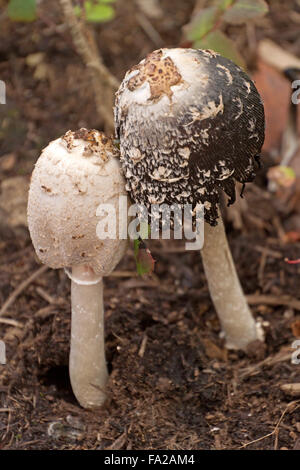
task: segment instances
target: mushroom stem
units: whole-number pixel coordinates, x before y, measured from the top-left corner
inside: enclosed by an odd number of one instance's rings
[[[239,349],[246,350],[248,345],[253,341],[263,339],[262,334],[257,325],[248,306],[237,274],[228,243],[221,215],[217,226],[213,227],[205,222],[204,239],[204,245],[201,251],[202,259],[211,297],[218,315],[226,340],[226,347],[230,349]]]
[[[69,366],[70,379],[73,391],[80,405],[85,408],[96,408],[102,406],[106,398],[105,388],[108,378],[108,374],[105,357],[104,326],[103,289],[103,279],[94,281],[95,276],[92,270],[90,276],[87,273],[87,266],[78,266],[72,269],[71,294],[72,313],[71,328],[71,340]],[[82,277],[84,278],[83,283],[77,281]]]

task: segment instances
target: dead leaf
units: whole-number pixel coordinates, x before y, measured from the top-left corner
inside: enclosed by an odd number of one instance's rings
[[[204,338],[203,337],[202,342],[204,346],[206,355],[211,359],[218,359],[223,361],[227,361],[228,353],[227,349],[222,349],[220,348],[208,338]]]
[[[293,230],[285,233],[282,239],[283,242],[286,243],[295,243],[299,241],[300,239],[300,229],[299,231],[295,230]]]
[[[269,152],[274,149],[279,149],[283,132],[287,125],[289,112],[291,93],[291,86],[289,81],[278,71],[269,65],[260,60],[257,65],[257,71],[254,73],[253,78],[256,86],[262,98],[264,103],[266,123],[266,134],[263,151]]]
[[[300,319],[296,319],[291,325],[291,329],[294,336],[296,337],[300,337]]]

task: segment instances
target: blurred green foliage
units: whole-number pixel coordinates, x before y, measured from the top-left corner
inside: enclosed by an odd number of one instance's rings
[[[74,7],[76,14],[84,17],[86,21],[96,23],[108,21],[114,18],[115,14],[115,10],[111,4],[115,2],[115,0],[88,0],[79,2],[80,6],[78,5]],[[21,22],[29,22],[34,21],[37,17],[37,0],[9,0],[7,11],[8,16],[12,21]]]
[[[115,15],[115,10],[110,4],[115,2],[115,0],[88,0],[83,3],[83,8],[79,7],[80,6],[75,7],[75,10],[78,15],[79,16],[83,14],[85,18],[88,22],[96,23],[108,21],[113,19]]]
[[[8,4],[7,11],[8,16],[12,21],[23,22],[30,22],[36,20],[36,0],[10,0]]]
[[[238,51],[234,43],[221,29],[224,24],[237,25],[241,25],[254,20],[263,16],[268,12],[268,6],[265,0],[212,0],[207,8],[202,9],[185,28],[186,35],[188,40],[192,41],[193,47],[204,49],[212,49],[235,62],[242,67],[245,68],[244,60]]]
[[[143,240],[148,239],[151,233],[151,229],[150,225],[146,222],[140,221],[140,237],[134,240],[134,254],[136,265],[137,272],[139,276],[143,276],[143,275],[152,273],[154,270],[155,261],[152,256],[150,251],[145,245]]]

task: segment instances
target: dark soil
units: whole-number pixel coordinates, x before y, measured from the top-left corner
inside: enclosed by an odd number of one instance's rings
[[[199,252],[185,252],[178,242],[153,242],[149,245],[157,262],[154,276],[147,280],[134,276],[135,266],[132,247],[119,266],[117,274],[105,280],[106,342],[107,358],[110,371],[109,399],[102,411],[92,412],[81,409],[73,396],[68,377],[68,361],[70,326],[70,283],[63,271],[47,270],[26,287],[7,310],[3,318],[12,320],[10,324],[0,322],[0,339],[6,342],[8,364],[0,366],[0,449],[300,449],[300,399],[280,391],[282,384],[300,382],[300,366],[291,363],[292,344],[300,335],[299,266],[285,264],[284,257],[299,258],[300,242],[283,242],[284,227],[288,217],[297,216],[296,210],[291,214],[266,190],[266,163],[255,183],[246,190],[246,210],[241,206],[242,229],[234,229],[229,212],[225,212],[228,236],[241,281],[257,320],[262,322],[266,336],[266,349],[253,347],[248,354],[226,350],[220,335],[220,326],[210,299]],[[57,11],[51,10],[41,7],[42,18],[31,24],[13,24],[0,14],[0,79],[6,81],[8,104],[0,107],[0,118],[7,123],[0,128],[0,182],[18,176],[29,176],[40,151],[49,141],[71,128],[102,128],[103,124],[96,112],[93,94],[86,72]],[[116,19],[97,28],[97,39],[106,65],[120,80],[128,68],[157,46],[142,28],[135,14],[135,3],[119,0]],[[0,221],[0,308],[16,288],[39,268],[26,227],[16,224],[9,225],[3,217]],[[291,20],[291,11],[296,9],[296,1],[273,1],[270,15],[256,27],[257,40],[268,36],[299,56],[300,42],[295,32],[300,24]],[[161,20],[151,20],[164,45],[176,46],[184,40],[181,27],[189,21],[194,5],[193,0],[163,0],[161,4],[165,14]],[[35,69],[28,65],[28,55],[43,51],[48,70],[44,79],[34,77]],[[238,42],[248,63],[254,64],[244,28],[231,28],[230,33]],[[271,155],[265,155],[265,162],[271,162]]]

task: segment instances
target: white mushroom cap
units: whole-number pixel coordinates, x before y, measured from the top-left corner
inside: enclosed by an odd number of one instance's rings
[[[116,157],[116,150],[111,140],[97,130],[89,131],[84,129],[74,132],[68,131],[64,136],[50,143],[43,151],[33,171],[29,193],[28,210],[28,223],[33,244],[40,261],[52,268],[63,268],[85,265],[91,267],[97,275],[104,276],[109,274],[120,260],[126,250],[127,240],[120,240],[117,233],[116,239],[109,239],[101,240],[97,237],[96,230],[100,218],[95,215],[99,204],[110,204],[114,207],[117,221],[119,209],[119,196],[126,195],[125,184],[120,169],[119,161]]]

